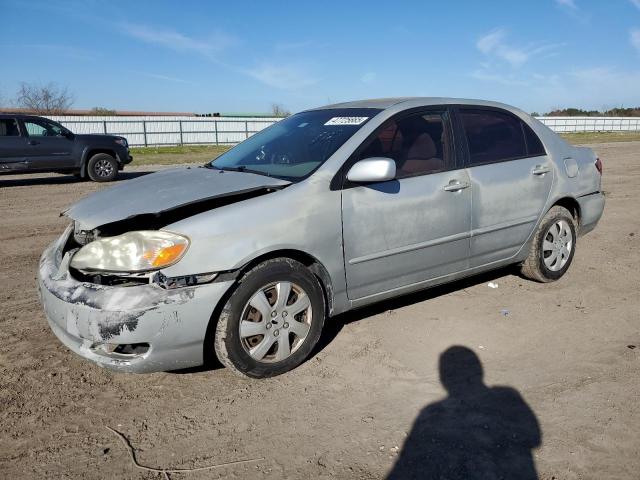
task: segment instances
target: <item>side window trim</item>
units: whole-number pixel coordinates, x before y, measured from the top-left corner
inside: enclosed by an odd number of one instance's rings
[[[16,120],[18,124],[18,126],[21,136],[25,138],[29,138],[29,134],[24,123],[22,118],[17,118]]]
[[[541,155],[530,154],[526,136],[523,126],[524,122],[520,117],[510,112],[499,107],[492,107],[481,105],[457,105],[453,108],[455,118],[456,128],[459,132],[464,151],[464,164],[466,168],[470,168],[475,167],[524,159],[529,158],[534,158]],[[496,112],[508,115],[519,122],[523,136],[527,153],[524,155],[497,160],[484,162],[475,164],[471,164],[471,158],[468,141],[460,115],[460,111],[465,109],[472,110],[483,110]],[[547,154],[545,149],[544,155]]]
[[[452,167],[434,173],[441,173],[465,168],[464,158],[461,154],[460,149],[456,140],[457,135],[454,131],[453,119],[451,106],[447,104],[430,106],[418,107],[399,112],[386,120],[369,135],[348,158],[343,164],[332,180],[330,186],[331,190],[346,189],[362,185],[360,184],[353,184],[346,179],[346,174],[349,168],[355,164],[357,159],[372,139],[376,137],[380,130],[390,121],[396,121],[413,115],[435,113],[442,113],[444,120],[448,126],[449,132],[447,136],[447,140],[453,156]],[[400,180],[421,176],[430,175],[431,173],[419,173],[414,175],[402,177]]]

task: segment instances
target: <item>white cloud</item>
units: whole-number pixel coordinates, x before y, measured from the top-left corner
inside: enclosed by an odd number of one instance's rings
[[[555,0],[556,4],[560,6],[561,7],[568,8],[573,10],[577,10],[578,6],[576,5],[575,0]],[[635,0],[633,1],[637,1],[639,0]]]
[[[208,60],[237,73],[251,77],[269,86],[285,90],[295,90],[318,82],[298,66],[265,61],[253,68],[249,68],[238,65],[232,65],[220,60],[219,55],[222,51],[237,43],[236,39],[229,35],[218,32],[211,35],[205,39],[195,38],[173,30],[169,30],[147,25],[130,23],[122,23],[118,25],[122,32],[131,37],[143,42],[179,52],[187,52],[202,56]],[[151,78],[179,83],[192,83],[182,79],[159,74],[148,74],[144,74]],[[301,43],[280,45],[283,49],[295,49],[305,46]]]
[[[525,64],[533,57],[538,56],[544,53],[549,53],[561,46],[556,44],[530,44],[524,47],[517,47],[508,43],[507,38],[507,32],[503,29],[496,29],[479,38],[476,44],[476,48],[485,55],[508,63],[513,67],[519,67]]]
[[[630,31],[630,41],[633,47],[640,52],[640,29],[634,29]]]
[[[636,8],[640,9],[640,0],[630,0],[630,1]]]
[[[271,63],[263,63],[245,73],[265,84],[277,88],[285,90],[293,90],[306,87],[315,84],[318,80],[307,74],[301,67],[293,65],[278,65]]]
[[[377,74],[374,72],[367,72],[361,77],[361,81],[364,83],[371,83],[375,81],[377,77]]]
[[[177,83],[193,85],[198,85],[191,81],[176,77],[153,73],[142,73],[147,77],[159,80]]]
[[[201,54],[209,57],[231,46],[236,43],[235,38],[220,32],[216,32],[212,34],[206,39],[197,39],[169,29],[159,28],[147,25],[124,22],[119,25],[120,29],[129,36],[150,44],[152,44],[176,51],[182,52],[189,51]]]
[[[567,14],[567,15],[580,22],[586,24],[590,23],[592,15],[590,12],[586,11],[579,6],[576,0],[554,0],[557,6]],[[640,2],[640,0],[631,0],[634,2]]]
[[[634,106],[640,103],[637,87],[640,83],[640,71],[624,71],[614,68],[603,66],[598,66],[589,68],[577,69],[561,75],[560,80],[552,86],[546,82],[542,82],[533,89],[538,97],[548,103],[548,107],[559,106],[576,106],[589,109],[605,109],[620,106]]]
[[[506,73],[483,68],[471,73],[471,77],[485,83],[480,91],[491,92],[494,97],[508,102],[512,99],[518,99],[522,106],[531,110],[548,111],[554,108],[571,106],[588,109],[605,109],[620,106],[634,106],[640,103],[637,85],[640,85],[640,69],[624,70],[607,66],[598,65],[586,68],[572,69],[551,73],[537,72],[529,73],[518,70]],[[523,91],[527,92],[523,99]]]

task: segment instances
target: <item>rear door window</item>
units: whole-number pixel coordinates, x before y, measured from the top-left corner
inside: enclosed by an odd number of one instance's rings
[[[508,113],[495,110],[477,109],[461,109],[459,114],[466,135],[471,165],[477,165],[521,158],[527,156],[527,149],[521,121]]]
[[[14,137],[20,135],[17,123],[15,119],[0,119],[0,137]]]

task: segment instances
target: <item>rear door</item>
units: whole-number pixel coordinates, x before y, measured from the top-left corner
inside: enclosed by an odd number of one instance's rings
[[[0,118],[0,172],[14,170],[22,170],[27,168],[27,163],[26,150],[27,146],[25,137],[20,134],[18,123],[15,118]]]
[[[458,125],[467,144],[467,170],[472,187],[472,214],[470,266],[475,267],[511,258],[519,251],[532,232],[546,204],[553,183],[553,170],[542,144],[535,134],[520,118],[502,109],[472,107],[457,109]]]
[[[392,291],[398,291],[466,269],[468,265],[471,195],[470,183],[465,170],[454,153],[449,112],[445,109],[404,114],[386,122],[360,149],[346,166],[364,158],[385,157],[395,159],[397,171],[396,180],[372,184],[344,184],[342,197],[344,254],[348,294],[350,299],[357,300]]]
[[[38,119],[23,119],[22,125],[28,136],[27,141],[27,159],[29,164],[29,168],[35,170],[50,170],[70,168],[74,166],[72,152],[74,143],[72,138],[69,138],[63,135],[63,129],[58,125],[45,119],[36,118]]]

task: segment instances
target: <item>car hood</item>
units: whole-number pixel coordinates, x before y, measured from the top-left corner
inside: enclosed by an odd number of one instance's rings
[[[158,214],[197,203],[233,195],[238,195],[268,188],[283,188],[291,183],[287,181],[252,173],[224,171],[200,167],[184,167],[165,170],[122,182],[114,186],[89,195],[61,213],[77,222],[77,228],[84,230],[91,230],[99,226],[145,214]]]
[[[118,135],[104,134],[75,134],[74,132],[74,137],[81,140],[105,141],[114,142],[114,138],[124,138]]]

